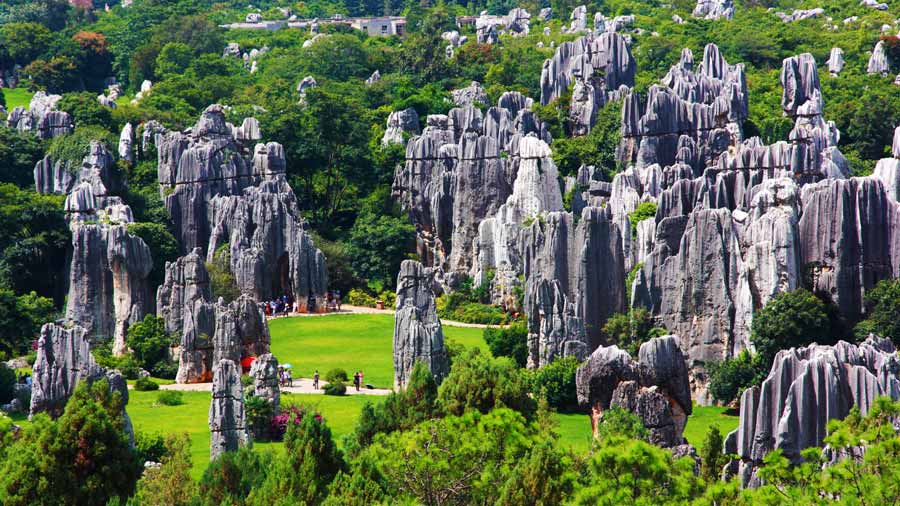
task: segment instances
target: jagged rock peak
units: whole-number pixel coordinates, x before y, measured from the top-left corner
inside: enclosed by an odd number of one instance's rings
[[[472,81],[468,87],[450,91],[454,102],[459,107],[477,106],[478,105],[489,106],[489,101],[486,92],[480,83],[476,81]]]
[[[842,49],[837,47],[833,47],[830,52],[828,60],[826,62],[829,72],[833,78],[834,77],[838,76],[842,71],[845,64],[844,57],[844,53]]]
[[[66,112],[57,110],[58,102],[62,99],[61,95],[48,94],[44,91],[37,91],[32,98],[27,110],[21,106],[16,107],[8,114],[6,123],[8,127],[23,131],[33,131],[40,139],[49,139],[57,136],[71,133],[75,129],[71,116]]]
[[[419,132],[419,117],[415,109],[408,108],[403,110],[393,112],[388,116],[386,129],[382,139],[382,145],[397,144],[405,144],[404,133],[415,135]]]
[[[856,345],[841,341],[832,346],[813,344],[805,347],[782,350],[776,355],[769,374],[762,384],[743,391],[739,427],[725,439],[726,453],[738,455],[739,459],[726,468],[729,473],[737,475],[744,486],[758,486],[760,482],[757,472],[766,454],[778,448],[792,461],[799,462],[801,451],[807,448],[821,446],[831,419],[844,419],[855,406],[864,417],[877,397],[886,396],[896,401],[900,398],[900,364],[895,346],[888,340],[871,335],[863,343]]]
[[[211,434],[210,451],[210,461],[214,460],[223,453],[237,450],[242,446],[252,445],[247,428],[243,394],[239,365],[230,360],[221,360],[216,365],[213,377],[212,398],[209,411],[208,422]]]
[[[867,64],[867,74],[879,74],[883,77],[887,76],[890,71],[891,63],[886,51],[884,48],[884,41],[880,40],[875,46]]]
[[[585,408],[590,409],[592,426],[595,436],[602,419],[604,412],[612,407],[620,407],[637,415],[650,433],[650,442],[663,447],[672,448],[684,444],[683,431],[692,410],[689,379],[684,357],[679,346],[677,337],[669,335],[652,339],[641,346],[637,363],[624,351],[615,346],[602,346],[596,349],[576,373],[576,384],[579,403]]]
[[[421,361],[428,367],[438,382],[442,381],[449,372],[449,358],[444,343],[442,330],[435,303],[434,286],[434,273],[417,261],[404,260],[398,274],[395,319],[393,342],[394,368],[394,386],[400,388],[406,385],[416,362]]]
[[[253,384],[254,388],[253,395],[265,399],[273,408],[273,414],[278,415],[280,408],[280,393],[278,369],[278,360],[270,353],[266,353],[257,357],[253,363],[250,370],[250,375],[253,379]]]

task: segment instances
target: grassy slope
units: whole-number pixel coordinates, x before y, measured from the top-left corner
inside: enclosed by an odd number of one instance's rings
[[[694,405],[693,412],[689,419],[684,431],[684,435],[688,442],[698,448],[698,450],[702,447],[707,430],[712,425],[718,425],[721,434],[723,438],[730,432],[738,427],[739,417],[736,412],[724,407],[710,406],[700,406]]]
[[[28,107],[32,97],[33,93],[24,88],[17,88],[11,89],[6,88],[1,89],[6,101],[6,107],[8,111],[18,106]]]
[[[311,378],[316,368],[323,375],[332,368],[341,367],[350,375],[357,370],[363,370],[365,381],[377,387],[390,388],[393,383],[392,342],[393,330],[393,316],[386,314],[358,314],[354,315],[335,315],[319,317],[298,317],[270,320],[271,349],[281,363],[289,363],[293,366],[294,376]],[[483,346],[482,329],[444,326],[446,340],[469,346]]]

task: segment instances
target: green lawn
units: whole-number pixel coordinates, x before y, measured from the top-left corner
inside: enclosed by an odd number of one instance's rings
[[[738,426],[739,418],[736,413],[731,412],[727,408],[713,406],[709,407],[694,405],[692,413],[685,428],[684,435],[688,442],[696,447],[699,451],[702,447],[707,429],[715,423],[719,426],[723,438]],[[563,414],[557,413],[552,416],[558,425],[556,431],[560,438],[560,443],[570,448],[577,453],[585,453],[589,450],[591,441],[591,432],[590,419],[587,414]]]
[[[12,88],[14,89],[5,88],[1,90],[5,98],[7,111],[19,106],[28,107],[32,97],[33,93],[24,88]]]
[[[730,432],[737,428],[739,421],[739,414],[735,411],[728,408],[715,406],[699,406],[695,404],[691,415],[685,428],[684,435],[688,442],[696,447],[698,451],[702,448],[707,430],[712,425],[718,425],[721,434],[723,438]]]
[[[183,392],[184,404],[179,406],[166,406],[155,403],[159,392],[140,392],[131,390],[127,409],[136,431],[165,434],[187,432],[191,439],[191,451],[193,463],[192,477],[199,480],[209,461],[210,436],[208,426],[208,412],[211,398],[209,392]],[[336,397],[321,395],[284,394],[282,398],[284,405],[302,403],[311,406],[324,417],[332,431],[336,441],[340,444],[341,436],[352,431],[355,426],[363,405],[366,401],[381,402],[382,397],[374,396],[354,396]],[[282,443],[255,443],[256,449],[281,451]]]
[[[385,314],[355,314],[315,317],[294,317],[271,320],[269,324],[271,336],[271,350],[281,363],[291,363],[295,377],[311,377],[316,369],[323,375],[332,368],[339,367],[345,369],[351,377],[355,370],[363,370],[366,383],[382,388],[390,388],[393,383],[393,361],[392,357],[393,315]],[[464,345],[486,348],[482,337],[483,329],[444,326],[443,331],[447,341]]]

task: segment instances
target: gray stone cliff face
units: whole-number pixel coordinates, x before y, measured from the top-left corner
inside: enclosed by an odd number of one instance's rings
[[[863,343],[856,346],[842,341],[833,346],[814,345],[780,351],[775,357],[769,374],[760,387],[749,388],[742,395],[739,428],[729,434],[725,442],[725,452],[740,456],[726,470],[737,475],[744,486],[757,486],[761,483],[756,473],[765,455],[775,449],[783,450],[784,455],[795,462],[799,462],[801,450],[822,445],[828,422],[833,419],[842,419],[856,406],[864,417],[877,397],[886,396],[895,400],[900,399],[900,364],[896,350],[890,340],[871,336]]]
[[[421,361],[428,367],[439,383],[449,374],[449,358],[444,343],[442,330],[434,299],[434,273],[417,261],[406,260],[402,263],[398,278],[393,343],[394,369],[394,385],[399,389],[406,385],[416,361]]]
[[[229,360],[222,360],[216,364],[215,372],[213,377],[212,398],[210,406],[208,420],[211,438],[210,445],[210,461],[214,460],[223,453],[237,450],[242,446],[247,446],[252,444],[247,428],[243,394],[243,387],[240,380],[240,366]]]
[[[157,289],[157,314],[164,319],[167,331],[180,340],[179,368],[176,378],[177,383],[207,382],[212,378],[214,365],[224,358],[239,363],[244,357],[251,356],[259,357],[269,352],[270,337],[263,312],[253,300],[244,295],[226,305],[223,300],[213,301],[209,286],[209,278],[200,249],[196,248],[189,254],[167,263],[165,282]]]
[[[321,299],[327,289],[327,275],[324,255],[313,244],[300,213],[296,199],[285,179],[284,149],[277,143],[257,144],[252,148],[241,138],[258,138],[258,126],[246,121],[238,131],[226,124],[222,107],[215,104],[207,108],[190,133],[171,132],[157,137],[159,156],[158,174],[166,206],[182,245],[189,251],[196,247],[202,248],[207,258],[212,259],[220,247],[227,244],[233,273],[241,292],[257,300],[266,300],[289,293],[299,300],[304,310],[308,295]]]
[[[61,95],[49,95],[43,91],[39,91],[32,97],[28,110],[21,106],[15,108],[9,113],[6,123],[8,127],[23,131],[32,131],[39,139],[48,139],[70,133],[75,129],[71,116],[66,112],[56,110],[57,104],[61,99]]]

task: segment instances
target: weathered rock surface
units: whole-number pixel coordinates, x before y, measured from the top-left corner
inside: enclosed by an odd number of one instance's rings
[[[150,250],[141,238],[128,233],[128,225],[133,222],[131,210],[120,198],[109,195],[108,187],[116,188],[113,159],[103,143],[93,141],[78,173],[71,171],[68,165],[46,157],[37,164],[34,172],[37,191],[43,193],[68,193],[64,207],[72,238],[72,249],[68,270],[68,288],[65,317],[69,323],[79,325],[86,331],[87,339],[93,342],[112,341],[114,354],[125,353],[125,337],[128,327],[142,318],[149,311],[152,301],[147,278],[152,268]]]
[[[278,360],[270,353],[266,353],[257,357],[251,366],[250,375],[253,379],[254,392],[254,396],[266,399],[273,408],[273,413],[278,415],[280,408],[280,392],[278,370]]]
[[[133,148],[134,136],[134,131],[131,123],[129,121],[123,128],[120,134],[118,149],[119,158],[130,163],[134,162]]]
[[[872,54],[869,59],[867,65],[867,74],[879,74],[883,77],[886,77],[890,71],[890,67],[891,63],[884,48],[884,41],[879,40],[873,50]]]
[[[681,61],[672,67],[661,83],[650,87],[646,103],[642,103],[638,95],[630,93],[625,97],[622,110],[622,139],[618,155],[620,160],[640,166],[655,164],[670,166],[676,163],[684,134],[697,146],[699,159],[709,165],[731,146],[741,140],[741,125],[748,113],[748,94],[743,64],[729,65],[715,44],[708,44],[704,50],[703,60],[698,71],[694,70],[693,56],[689,50],[682,51]]]
[[[393,340],[394,370],[394,385],[399,388],[405,386],[417,361],[424,362],[439,383],[449,372],[449,358],[444,343],[441,325],[435,304],[433,287],[434,283],[434,273],[417,261],[405,260],[402,264],[398,275],[395,320]]]
[[[545,105],[565,94],[574,83],[575,88],[569,110],[576,126],[573,130],[578,134],[585,133],[590,130],[598,110],[610,101],[620,99],[629,87],[633,86],[636,66],[623,36],[614,32],[604,32],[598,36],[588,35],[571,42],[565,42],[558,47],[553,57],[544,62],[541,75],[541,104]]]
[[[284,150],[279,143],[256,144],[254,148],[240,137],[255,137],[255,122],[244,122],[237,137],[225,121],[222,106],[214,105],[207,108],[190,133],[172,132],[157,136],[159,157],[158,174],[165,203],[181,244],[189,251],[196,247],[203,248],[207,259],[212,259],[219,248],[227,244],[231,268],[241,292],[257,300],[267,300],[286,294],[295,296],[304,311],[309,294],[320,300],[326,291],[327,277],[324,254],[314,246],[301,216],[295,195],[286,181]]]
[[[785,23],[798,21],[801,20],[817,18],[824,15],[824,9],[820,7],[819,8],[807,9],[794,9],[789,15],[782,12],[776,12],[775,14]]]
[[[542,280],[558,280],[567,300],[575,305],[575,315],[582,320],[586,333],[587,352],[604,343],[600,329],[611,314],[625,311],[624,279],[625,275],[625,263],[621,228],[613,221],[611,211],[606,208],[588,207],[583,210],[577,226],[571,213],[550,212],[542,219],[536,220],[523,231],[520,237],[525,279],[525,311],[529,318],[529,343],[539,343],[550,338],[541,334],[540,306],[545,305],[538,288]],[[529,349],[529,362],[534,367],[542,366],[540,348]]]
[[[415,135],[419,132],[419,117],[414,108],[408,108],[401,111],[397,111],[393,112],[388,116],[386,129],[381,141],[383,145],[396,144],[401,144],[405,145],[406,141],[403,133]]]
[[[760,482],[756,472],[766,454],[778,448],[792,461],[799,462],[801,450],[822,445],[828,422],[833,419],[844,419],[853,407],[858,407],[862,415],[866,414],[877,397],[886,396],[896,400],[900,399],[900,364],[896,350],[890,340],[871,336],[863,343],[856,346],[842,341],[833,346],[812,345],[780,351],[775,357],[769,374],[761,386],[748,389],[742,394],[739,428],[726,437],[725,452],[739,455],[739,460],[730,470],[736,473],[744,486],[757,486]]]
[[[192,383],[209,381],[212,377],[213,367],[220,359],[227,359],[239,363],[245,357],[252,356],[259,357],[269,352],[270,337],[263,312],[253,300],[245,295],[226,305],[223,300],[213,301],[209,286],[209,280],[201,250],[197,247],[189,254],[167,263],[165,282],[157,289],[157,314],[164,319],[167,331],[180,339],[179,368],[176,378],[177,383]]]
[[[454,102],[459,107],[463,108],[467,107],[480,105],[487,106],[489,105],[488,97],[486,92],[480,83],[476,81],[472,81],[468,87],[450,91]]]
[[[208,421],[211,439],[210,446],[210,461],[214,460],[223,453],[237,450],[242,446],[247,446],[252,444],[247,428],[244,406],[243,389],[240,379],[240,366],[229,360],[222,360],[217,363],[213,377],[212,398],[209,411]]]
[[[874,169],[873,176],[882,182],[889,197],[896,202],[900,201],[900,126],[894,132],[892,146],[892,157],[879,160]]]
[[[93,382],[104,378],[108,379],[110,391],[119,393],[123,402],[123,414],[125,421],[125,430],[133,446],[134,434],[130,419],[125,409],[129,399],[126,381],[117,370],[108,371],[96,363],[91,353],[85,330],[77,325],[66,327],[53,323],[43,325],[38,343],[36,359],[33,365],[31,396],[29,417],[44,411],[54,418],[61,415],[69,398],[73,394],[78,383],[82,381]]]
[[[512,192],[519,163],[519,148],[522,137],[533,134],[546,143],[551,139],[544,126],[531,110],[532,101],[520,93],[506,92],[499,98],[497,105],[484,111],[472,106],[453,108],[448,115],[432,115],[427,118],[427,125],[420,136],[413,137],[407,144],[406,163],[395,171],[393,193],[416,227],[418,253],[426,265],[438,267],[447,272],[469,273],[473,268],[477,255],[474,251],[479,226],[484,219],[494,216]]]
[[[732,19],[734,15],[734,5],[732,0],[697,0],[697,4],[693,12],[693,16],[697,18],[708,19]]]
[[[684,444],[683,432],[692,408],[688,375],[684,357],[678,344],[678,338],[672,335],[652,339],[641,346],[637,363],[624,351],[615,346],[597,348],[576,372],[576,380],[578,400],[582,406],[591,410],[592,427],[595,435],[604,412],[612,407],[619,407],[637,415],[650,433],[650,442],[666,448],[672,448]]]
[[[841,73],[845,64],[843,50],[837,47],[833,47],[830,52],[828,60],[826,62],[829,72],[833,78]]]
[[[40,139],[49,139],[61,135],[71,133],[74,128],[73,121],[68,113],[56,109],[58,102],[63,98],[59,95],[49,95],[43,91],[39,91],[34,94],[27,110],[20,106],[13,109],[7,117],[7,126],[22,131],[33,131]]]

